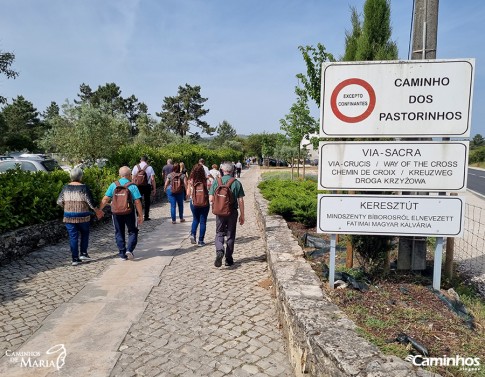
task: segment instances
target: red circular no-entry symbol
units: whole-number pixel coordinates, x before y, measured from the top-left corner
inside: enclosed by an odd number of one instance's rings
[[[355,78],[351,78],[341,82],[341,83],[336,86],[332,93],[331,98],[331,107],[333,112],[337,118],[347,123],[356,123],[361,121],[367,118],[371,114],[374,109],[376,102],[376,97],[375,92],[371,85],[367,82],[361,79]],[[365,111],[359,115],[351,117],[343,114],[340,110],[337,104],[337,100],[338,96],[342,89],[350,85],[357,85],[363,87],[367,92],[369,96],[369,102],[367,107]]]

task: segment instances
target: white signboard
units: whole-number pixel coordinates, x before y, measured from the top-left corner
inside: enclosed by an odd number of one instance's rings
[[[466,191],[468,156],[468,142],[456,141],[448,142],[415,141],[411,142],[320,142],[319,180],[318,190],[394,191]]]
[[[460,237],[463,233],[463,222],[464,202],[463,198],[455,196],[413,196],[357,195],[353,196],[337,195],[327,195],[319,194],[318,199],[318,219],[317,229],[318,233],[346,234],[421,236]]]
[[[474,67],[475,59],[462,60],[438,60],[324,63],[322,67],[321,122],[321,137],[341,137],[412,136],[466,137],[470,136]]]

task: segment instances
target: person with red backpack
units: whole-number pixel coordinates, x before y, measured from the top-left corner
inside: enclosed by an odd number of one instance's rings
[[[176,210],[178,205],[178,210],[179,214],[180,222],[185,222],[184,215],[184,197],[186,188],[185,176],[182,175],[180,171],[180,165],[177,163],[173,165],[173,171],[169,173],[165,182],[164,190],[167,194],[168,199],[170,203],[171,209],[171,214],[172,224],[176,224]]]
[[[190,239],[192,244],[198,244],[199,248],[205,246],[204,238],[205,238],[207,219],[210,208],[206,176],[204,168],[201,164],[197,164],[193,167],[189,177],[186,193],[187,196],[190,200],[190,208],[193,215],[193,219],[191,228]],[[196,241],[197,229],[200,223],[200,230],[198,240],[198,242]]]
[[[151,200],[151,195],[155,196],[156,192],[156,188],[155,175],[154,169],[148,163],[148,157],[145,155],[140,158],[140,163],[134,166],[132,170],[132,177],[133,181],[137,186],[143,198],[144,212],[144,221],[150,221],[149,215]]]
[[[242,184],[236,179],[232,175],[234,167],[231,162],[225,162],[221,164],[223,176],[214,181],[209,191],[209,200],[212,205],[212,211],[216,216],[216,234],[215,238],[216,258],[214,263],[215,267],[222,267],[222,260],[225,255],[225,266],[232,266],[234,263],[233,254],[236,235],[236,230],[238,219],[238,208],[239,210],[239,224],[243,225],[245,220],[244,213],[244,192]],[[224,240],[226,244],[226,248],[224,251]]]
[[[119,169],[120,179],[112,183],[108,188],[102,200],[100,207],[101,211],[108,203],[111,203],[111,209],[115,231],[115,238],[117,246],[119,250],[119,255],[122,260],[130,260],[134,259],[134,250],[137,244],[138,238],[138,228],[143,222],[143,216],[141,200],[141,195],[136,185],[131,180],[131,170],[128,166],[124,166]],[[128,228],[128,242],[125,241],[125,228]]]

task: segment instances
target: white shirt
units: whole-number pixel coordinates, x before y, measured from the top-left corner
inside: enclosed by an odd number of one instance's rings
[[[147,175],[147,178],[148,184],[152,185],[153,183],[152,179],[154,179],[155,175],[154,168],[153,170],[152,166],[148,166],[145,171]],[[138,173],[138,164],[139,165],[142,170],[147,164],[145,161],[143,161],[136,165],[135,165],[132,171],[132,175],[134,176]]]
[[[204,165],[202,165],[204,169],[206,178],[210,178],[208,177],[210,174],[208,167]]]

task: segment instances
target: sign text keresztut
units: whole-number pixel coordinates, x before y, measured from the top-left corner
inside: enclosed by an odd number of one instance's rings
[[[420,196],[362,195],[347,196],[343,195],[331,195],[319,194],[318,199],[318,220],[317,229],[319,233],[349,234],[390,235],[413,236],[428,236],[451,237],[461,236],[463,232],[463,208],[465,204],[463,198],[454,196]]]

